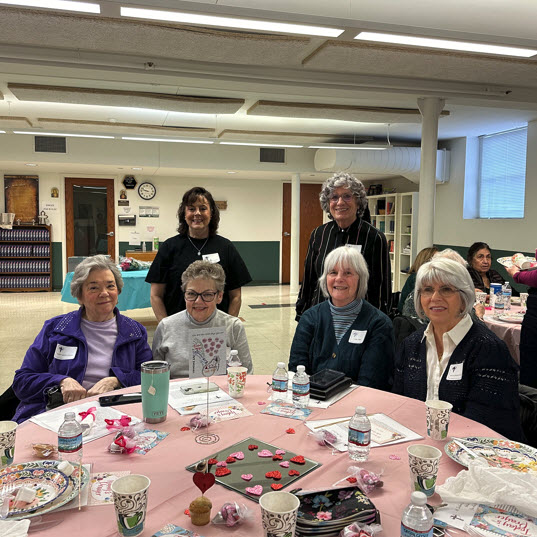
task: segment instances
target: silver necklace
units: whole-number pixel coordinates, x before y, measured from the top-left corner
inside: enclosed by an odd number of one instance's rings
[[[208,237],[205,241],[201,247],[201,248],[198,249],[193,242],[190,237],[190,236],[187,235],[187,237],[190,242],[194,248],[196,251],[197,249],[197,255],[200,256],[201,256],[201,252],[205,246],[208,240]]]

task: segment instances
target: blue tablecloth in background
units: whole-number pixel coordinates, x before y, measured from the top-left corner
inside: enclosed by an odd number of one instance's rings
[[[127,271],[122,273],[124,284],[122,291],[119,295],[118,302],[118,309],[121,311],[144,308],[150,307],[150,284],[145,282],[148,270],[142,270],[138,271]],[[71,296],[70,287],[74,272],[67,273],[63,287],[61,291],[61,301],[77,304],[77,300]]]

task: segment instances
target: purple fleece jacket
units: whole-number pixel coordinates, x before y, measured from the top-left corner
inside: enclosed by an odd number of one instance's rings
[[[70,377],[82,384],[87,364],[87,343],[80,326],[83,308],[79,310],[55,317],[47,321],[26,354],[21,367],[15,374],[13,386],[16,395],[21,401],[13,419],[20,423],[35,415],[45,411],[47,402],[45,392],[50,388],[57,385],[66,377]],[[143,362],[152,360],[152,351],[148,344],[146,330],[140,323],[120,314],[116,307],[114,311],[117,321],[118,333],[113,352],[112,363],[109,376],[115,376],[124,387],[141,384],[140,370]],[[55,354],[60,347],[76,347],[76,355],[71,359],[56,359]]]

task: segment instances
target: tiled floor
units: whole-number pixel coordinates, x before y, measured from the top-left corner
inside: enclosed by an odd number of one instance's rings
[[[296,301],[296,296],[289,295],[289,286],[276,286],[243,287],[242,292],[242,302],[241,315],[243,319],[253,360],[255,374],[267,374],[273,371],[278,361],[288,362],[289,351],[296,325],[294,307],[287,307]],[[61,302],[59,293],[0,293],[0,394],[12,383],[14,372],[21,364],[27,349],[34,339],[45,321],[54,316],[76,309],[77,305]],[[148,333],[151,344],[155,320],[151,308],[135,310],[127,310],[125,314],[144,324],[148,323]],[[250,308],[249,305],[282,305],[278,307]]]

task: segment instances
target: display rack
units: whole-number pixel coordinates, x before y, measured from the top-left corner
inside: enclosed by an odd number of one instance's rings
[[[43,225],[21,224],[10,226],[11,228],[0,228],[0,291],[19,292],[52,291],[51,225]]]

